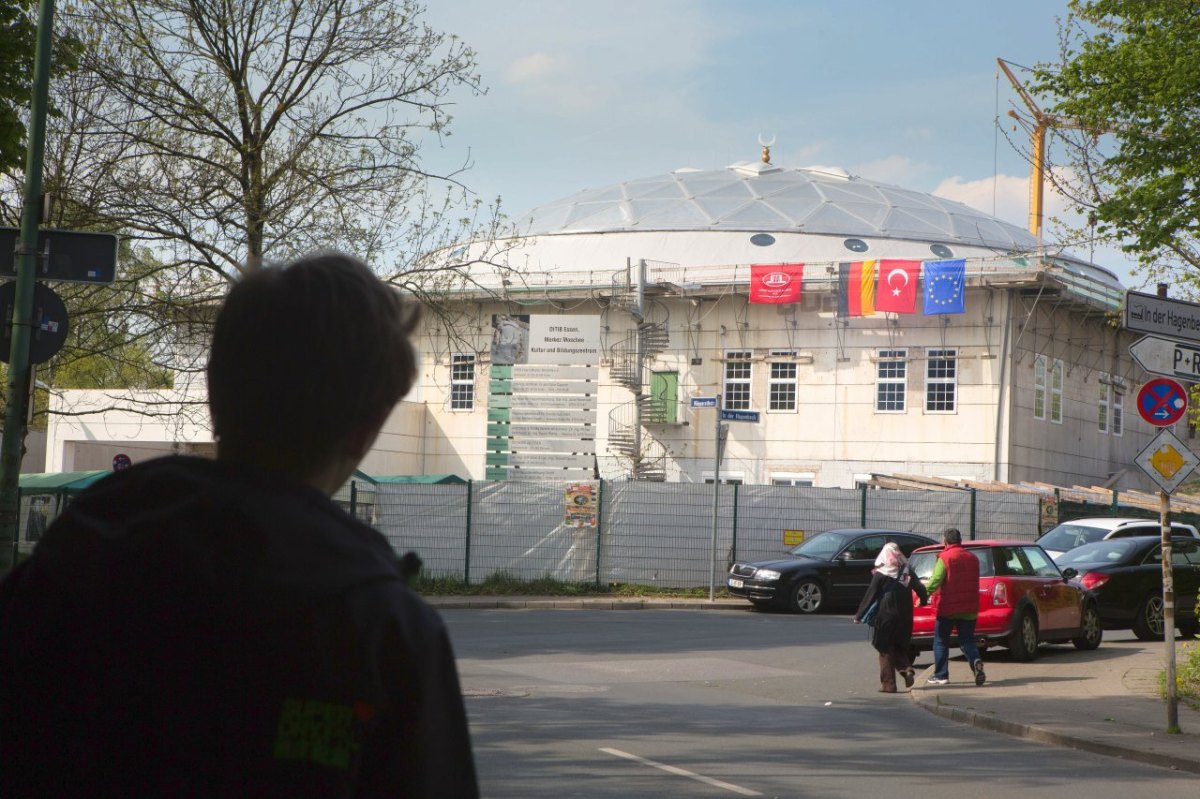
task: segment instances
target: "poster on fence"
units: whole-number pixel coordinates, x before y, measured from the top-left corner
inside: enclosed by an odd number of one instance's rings
[[[564,522],[566,526],[579,528],[586,527],[596,527],[598,523],[597,503],[597,485],[590,483],[579,483],[569,485],[565,493],[565,515]]]

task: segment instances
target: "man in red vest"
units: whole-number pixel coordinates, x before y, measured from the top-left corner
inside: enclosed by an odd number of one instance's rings
[[[943,534],[944,549],[939,555],[926,588],[933,599],[937,614],[933,646],[935,667],[933,676],[926,681],[932,685],[943,685],[949,683],[949,645],[952,634],[957,631],[959,646],[972,668],[976,685],[983,685],[986,679],[982,661],[974,639],[979,603],[979,559],[961,546],[961,531],[948,527]]]

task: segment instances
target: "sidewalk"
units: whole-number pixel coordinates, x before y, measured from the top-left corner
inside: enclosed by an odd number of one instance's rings
[[[1159,676],[1165,660],[1163,642],[1139,642],[1126,631],[1106,631],[1106,639],[1096,652],[1078,652],[1071,645],[1043,647],[1034,661],[1027,663],[1012,662],[1004,650],[993,650],[984,654],[988,683],[976,688],[963,657],[952,649],[949,685],[929,686],[924,682],[932,673],[932,657],[927,652],[919,659],[917,681],[910,696],[921,707],[940,716],[993,731],[1108,756],[1200,774],[1200,712],[1178,703],[1179,734],[1167,734],[1167,704],[1159,695]],[[1182,641],[1176,640],[1177,659]]]
[[[949,685],[928,687],[924,682],[932,673],[932,656],[925,652],[917,662],[918,678],[909,698],[930,713],[981,728],[1054,745],[1200,774],[1200,712],[1178,703],[1179,734],[1167,734],[1167,703],[1158,696],[1159,674],[1164,668],[1164,644],[1138,641],[1125,631],[1108,631],[1098,651],[1080,652],[1070,645],[1043,647],[1034,662],[1012,662],[1004,649],[985,652],[987,683],[977,688],[960,653],[952,649]],[[739,599],[669,599],[622,597],[459,597],[425,597],[430,604],[443,609],[556,608],[633,610],[646,608],[749,611],[746,601]],[[1176,641],[1177,658],[1183,642]]]

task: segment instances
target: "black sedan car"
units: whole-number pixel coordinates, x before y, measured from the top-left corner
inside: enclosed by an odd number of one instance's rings
[[[1164,627],[1161,537],[1157,536],[1137,536],[1127,538],[1109,539],[1087,544],[1060,554],[1055,560],[1059,567],[1077,569],[1076,582],[1090,590],[1097,600],[1102,624],[1106,629],[1131,629],[1139,640],[1162,640]],[[1200,625],[1195,612],[1197,594],[1200,589],[1200,541],[1190,538],[1172,537],[1172,571],[1175,596],[1175,625],[1184,635],[1192,636],[1200,632]]]
[[[830,530],[813,535],[778,559],[754,562],[735,562],[728,573],[727,588],[731,595],[745,597],[757,608],[782,607],[798,613],[815,613],[833,606],[854,607],[861,600],[870,582],[875,559],[886,542],[894,541],[906,556],[919,547],[937,543],[933,539],[914,533],[883,529],[850,528]]]

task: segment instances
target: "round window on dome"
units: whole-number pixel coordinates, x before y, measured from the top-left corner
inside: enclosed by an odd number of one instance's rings
[[[752,245],[763,247],[770,246],[774,244],[776,240],[774,236],[766,233],[759,233],[751,236],[750,241]]]
[[[869,249],[869,245],[864,240],[856,238],[849,238],[843,241],[845,247],[852,252],[860,253],[865,252]]]
[[[931,244],[930,249],[931,253],[940,258],[954,258],[954,253],[950,248],[941,244]]]

